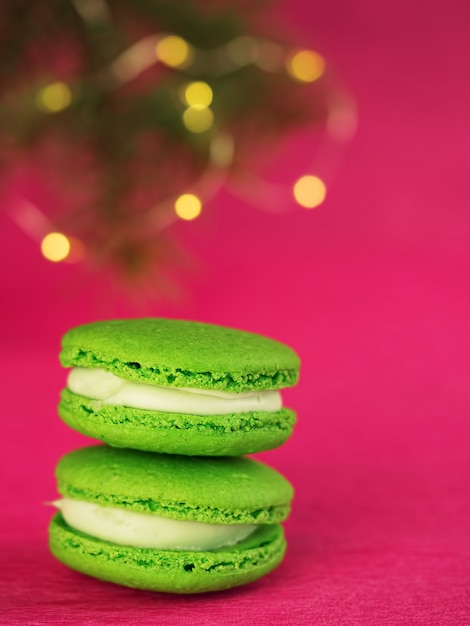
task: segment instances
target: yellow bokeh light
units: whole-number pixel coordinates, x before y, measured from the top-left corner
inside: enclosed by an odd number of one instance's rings
[[[159,61],[170,67],[176,68],[179,67],[187,67],[191,62],[194,55],[192,48],[183,38],[175,35],[168,35],[161,38],[156,45],[156,55]]]
[[[54,262],[58,262],[62,261],[68,257],[71,248],[69,239],[64,234],[57,232],[51,232],[44,237],[41,243],[41,251],[44,257],[50,261]]]
[[[44,87],[39,91],[36,97],[36,105],[43,111],[49,113],[54,113],[59,112],[67,108],[70,104],[72,100],[72,94],[70,89],[64,82],[55,82]]]
[[[198,134],[206,131],[212,128],[214,116],[212,111],[208,108],[202,108],[188,107],[183,114],[183,122],[185,126],[190,132]]]
[[[213,99],[213,92],[210,86],[206,82],[200,81],[196,81],[188,84],[183,95],[188,106],[196,108],[205,108],[209,106]]]
[[[316,176],[307,175],[300,178],[295,184],[293,190],[294,197],[298,204],[306,208],[314,208],[320,205],[325,200],[326,194],[326,187],[323,181]]]
[[[178,216],[182,219],[187,220],[192,220],[199,216],[201,212],[202,208],[202,204],[200,199],[194,194],[187,193],[179,196],[175,202],[175,211]]]
[[[291,77],[300,82],[312,82],[318,79],[323,75],[325,68],[325,60],[319,53],[309,50],[302,50],[297,52],[286,61],[286,69]]]

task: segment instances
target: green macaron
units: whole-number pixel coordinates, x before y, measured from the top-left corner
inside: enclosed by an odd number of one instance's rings
[[[55,557],[73,569],[100,579],[135,588],[178,593],[195,593],[225,589],[254,581],[274,569],[282,560],[286,546],[281,522],[288,516],[293,492],[290,483],[273,469],[253,459],[227,457],[213,458],[158,454],[99,445],[79,449],[63,457],[57,467],[58,489],[63,498],[57,505],[62,510],[53,517],[50,527],[50,548]],[[204,542],[211,541],[217,532],[235,532],[239,539],[225,539],[225,544],[207,548]],[[155,546],[153,540],[168,542],[174,532],[173,525],[183,534],[182,545]],[[132,520],[137,516],[139,525],[143,519],[146,526],[158,524],[149,531],[141,532]],[[192,536],[202,530],[205,537],[201,546],[193,544],[202,541]],[[78,516],[74,510],[77,505],[85,511]],[[169,525],[164,532],[159,531],[161,522]],[[91,506],[94,511],[92,517],[87,513]],[[119,535],[119,544],[114,536],[117,531]]]
[[[283,344],[260,335],[204,323],[156,318],[96,322],[73,328],[63,336],[60,360],[65,367],[73,368],[71,376],[106,375],[106,385],[125,384],[127,396],[117,401],[106,395],[93,395],[85,385],[69,385],[62,393],[59,408],[60,417],[74,429],[114,446],[174,454],[220,456],[248,454],[277,447],[286,441],[292,432],[296,413],[276,402],[273,395],[279,390],[296,384],[299,372],[299,359],[293,350]],[[165,401],[144,402],[140,395],[151,396],[152,392],[165,393]]]

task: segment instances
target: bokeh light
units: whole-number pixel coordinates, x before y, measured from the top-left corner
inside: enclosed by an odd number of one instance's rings
[[[70,104],[72,100],[72,94],[70,89],[64,82],[55,82],[40,89],[36,97],[36,101],[38,108],[47,113],[57,113],[67,108]]]
[[[188,107],[183,114],[183,122],[186,128],[191,132],[197,134],[202,133],[212,128],[214,116],[212,112],[209,108],[202,108]]]
[[[309,50],[300,50],[287,59],[286,66],[287,71],[291,77],[300,82],[312,82],[318,79],[323,75],[325,68],[325,60],[319,53]]]
[[[182,219],[187,220],[192,220],[199,216],[201,212],[202,208],[202,203],[198,196],[188,193],[180,195],[175,202],[175,211],[178,216]]]
[[[323,181],[318,176],[307,175],[300,178],[295,184],[293,190],[294,197],[298,204],[306,208],[314,208],[320,205],[325,200],[326,194],[326,187]]]
[[[156,55],[159,61],[172,68],[180,68],[188,66],[191,62],[194,54],[190,45],[181,37],[173,35],[167,35],[160,39],[156,46]]]
[[[51,232],[44,237],[41,243],[41,252],[46,259],[53,262],[58,262],[62,261],[68,257],[71,248],[69,239],[63,234],[59,232]]]
[[[205,108],[209,106],[213,99],[213,92],[210,86],[206,82],[200,81],[196,81],[188,84],[184,92],[184,99],[188,106],[196,108]]]

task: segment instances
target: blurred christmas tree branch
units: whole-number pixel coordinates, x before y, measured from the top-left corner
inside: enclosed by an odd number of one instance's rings
[[[39,170],[46,184],[58,192],[59,206],[45,221],[69,241],[64,258],[79,244],[89,260],[97,265],[116,265],[128,275],[150,271],[153,265],[170,261],[164,230],[176,219],[193,219],[228,177],[233,178],[250,169],[250,147],[279,138],[290,130],[326,118],[323,57],[312,51],[298,51],[281,39],[275,40],[260,33],[258,17],[268,3],[195,2],[100,0],[10,0],[3,3],[0,18],[0,184],[6,185],[27,165]],[[40,233],[41,242],[49,232]]]

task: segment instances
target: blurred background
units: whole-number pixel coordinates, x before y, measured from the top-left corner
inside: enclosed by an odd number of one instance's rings
[[[227,593],[223,601],[256,624],[251,601],[265,602],[266,621],[298,624],[469,623],[469,539],[469,295],[470,227],[468,34],[470,10],[465,1],[404,3],[351,0],[271,2],[56,1],[52,2],[5,2],[0,19],[0,187],[3,411],[0,462],[7,502],[2,511],[3,535],[9,547],[0,552],[11,570],[12,587],[3,610],[12,622],[27,614],[63,620],[63,602],[75,611],[75,623],[91,623],[94,600],[111,617],[124,607],[144,624],[150,596],[88,580],[53,563],[44,543],[49,512],[41,503],[55,496],[54,465],[62,454],[89,441],[62,425],[55,409],[66,375],[57,363],[61,335],[73,325],[99,319],[147,315],[200,320],[262,333],[292,345],[303,361],[300,384],[285,393],[286,404],[298,410],[298,424],[292,439],[279,449],[259,455],[294,481],[298,496],[287,527],[291,550],[278,572],[246,590]],[[159,599],[163,623],[178,623],[172,600]],[[221,607],[198,601],[200,619],[215,619]],[[41,563],[43,575],[18,583],[33,561]],[[25,584],[43,588],[41,601],[30,597]],[[179,607],[191,612],[194,600],[185,599]],[[280,596],[280,588],[289,590],[290,604]]]

